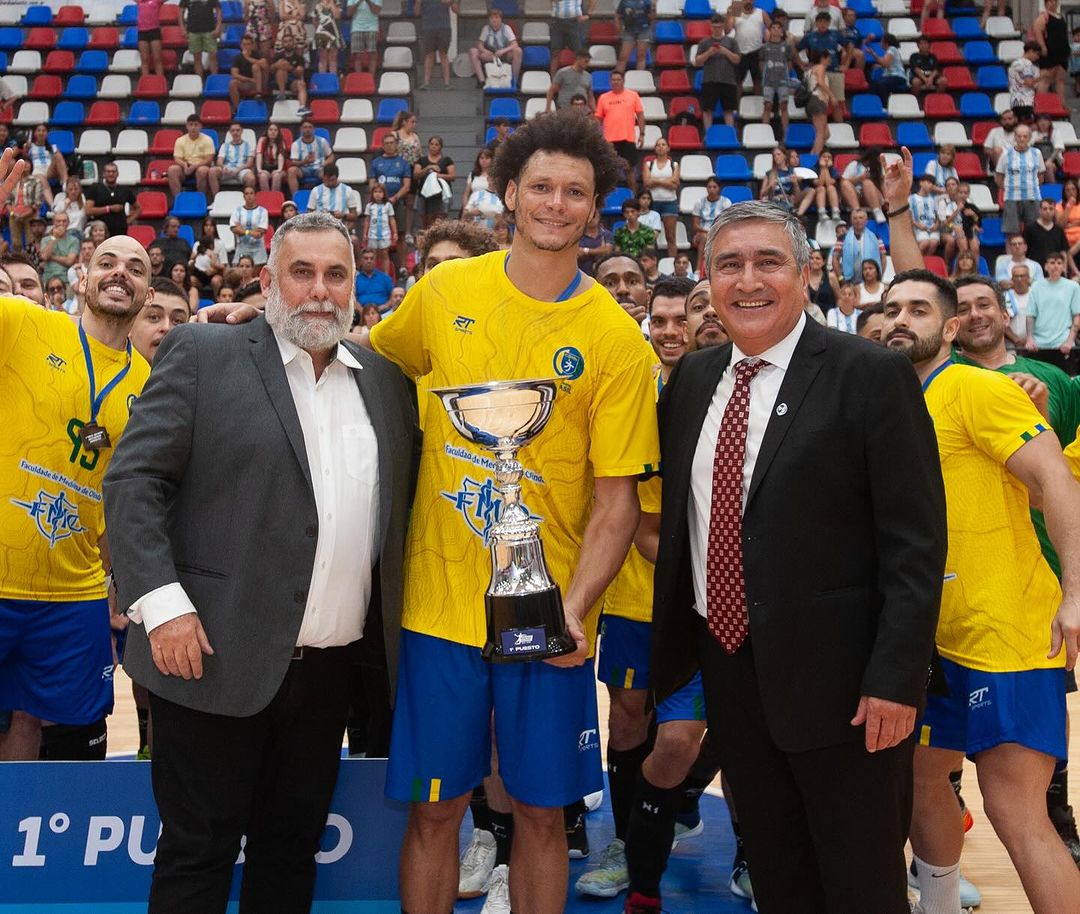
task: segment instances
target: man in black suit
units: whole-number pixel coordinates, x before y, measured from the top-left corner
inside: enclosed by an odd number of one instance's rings
[[[342,340],[351,325],[355,269],[348,231],[327,214],[306,214],[289,220],[278,232],[261,275],[267,315],[245,326],[178,326],[161,344],[152,373],[104,482],[105,500],[118,592],[132,619],[125,666],[134,680],[150,689],[154,731],[152,783],[164,827],[157,850],[149,907],[151,914],[223,914],[242,834],[248,835],[240,910],[296,914],[310,910],[318,845],[335,783],[350,700],[353,664],[362,645],[380,646],[391,695],[397,666],[405,528],[420,448],[411,390],[393,364]]]
[[[947,542],[944,493],[933,431],[912,366],[857,337],[830,332],[804,317],[810,249],[802,227],[789,213],[769,203],[732,206],[713,223],[705,253],[713,304],[733,343],[684,356],[665,388],[659,406],[664,478],[660,543],[655,575],[653,682],[659,701],[686,682],[699,665],[703,675],[709,728],[721,742],[721,762],[736,796],[758,908],[765,914],[841,912],[907,913],[904,848],[911,813],[913,724],[923,701],[940,599]]]

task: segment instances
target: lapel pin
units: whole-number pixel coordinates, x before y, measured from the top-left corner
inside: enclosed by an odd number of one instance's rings
[[[776,408],[776,414],[779,416],[783,416],[787,413],[788,409],[787,403],[783,403],[778,404]]]

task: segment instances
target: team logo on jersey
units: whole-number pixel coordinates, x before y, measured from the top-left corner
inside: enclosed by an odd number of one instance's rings
[[[50,353],[46,358],[47,363],[53,368],[59,371],[63,371],[66,367],[66,360],[54,353]]]
[[[456,331],[465,334],[472,334],[471,327],[475,323],[475,319],[462,315],[458,315],[453,322],[453,326]]]
[[[987,685],[974,690],[969,693],[969,709],[974,710],[991,704],[990,693],[990,689]]]
[[[585,729],[579,735],[578,746],[579,752],[588,751],[592,749],[599,749],[598,732],[596,729]]]
[[[568,380],[574,380],[580,377],[584,370],[584,357],[576,347],[563,347],[556,351],[553,361],[553,366],[557,375]]]
[[[490,530],[500,520],[503,501],[491,478],[480,481],[465,476],[457,492],[441,492],[442,496],[452,502],[472,531],[484,540],[484,544],[488,546]],[[529,518],[539,521],[543,519],[529,511]],[[528,511],[527,506],[521,505]]]
[[[70,537],[72,534],[86,532],[81,524],[76,505],[69,500],[63,490],[54,495],[42,488],[34,501],[26,502],[11,498],[12,503],[24,509],[35,522],[41,535],[49,541],[50,548],[54,547],[60,540]]]

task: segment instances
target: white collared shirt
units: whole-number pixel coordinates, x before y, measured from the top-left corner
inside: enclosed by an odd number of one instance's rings
[[[372,568],[378,553],[379,500],[378,449],[377,438],[351,370],[362,370],[361,364],[339,343],[335,358],[316,382],[312,361],[306,352],[275,334],[303,435],[318,517],[318,535],[310,585],[297,645],[321,648],[348,644],[361,638],[372,588]],[[173,618],[197,610],[179,583],[170,583],[134,601],[127,615],[135,622],[143,622],[148,632]],[[207,633],[213,644],[214,632]]]
[[[713,473],[716,450],[722,419],[733,389],[737,364],[748,357],[733,343],[731,359],[716,388],[704,421],[693,458],[688,513],[691,561],[696,607],[700,615],[706,617],[706,557],[713,492]],[[769,363],[758,371],[750,386],[750,399],[742,487],[744,509],[761,444],[779,391],[796,346],[806,326],[805,312],[800,315],[796,325],[786,337],[757,356]]]

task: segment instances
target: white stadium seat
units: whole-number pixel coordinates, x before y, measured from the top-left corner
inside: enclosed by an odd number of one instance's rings
[[[544,112],[546,108],[546,99],[534,97],[526,100],[524,112],[525,119],[528,120]]]
[[[32,50],[17,50],[8,63],[7,72],[31,75],[37,75],[42,69],[42,60],[40,52]]]
[[[826,147],[833,150],[840,149],[859,149],[859,144],[854,135],[853,126],[847,123],[828,123],[827,128]]]
[[[550,31],[547,22],[527,22],[522,26],[521,39],[521,43],[526,44],[550,44]]]
[[[688,154],[683,156],[680,162],[680,179],[685,182],[704,182],[715,173],[712,159],[708,156],[700,154]]]
[[[118,173],[117,183],[122,186],[136,186],[142,183],[142,177],[140,164],[138,161],[129,159],[118,159],[113,163],[117,165]]]
[[[168,126],[182,126],[186,124],[186,120],[188,116],[196,113],[195,106],[192,101],[169,101],[162,116],[161,124]]]
[[[109,73],[126,73],[130,74],[140,72],[141,68],[141,60],[138,50],[134,49],[122,49],[115,52],[109,67]]]
[[[396,45],[403,44],[410,45],[416,43],[417,39],[415,25],[411,22],[393,22],[389,24],[386,33],[386,43],[389,45]]]
[[[638,92],[640,94],[656,94],[656,89],[655,81],[652,72],[644,70],[628,70],[625,75],[625,88]]]
[[[368,147],[367,131],[362,128],[352,127],[342,127],[337,130],[332,146],[336,154],[353,153],[362,153],[367,151]]]
[[[378,96],[408,96],[411,91],[409,75],[403,72],[385,72],[381,74],[378,89]]]
[[[706,196],[706,190],[703,186],[686,187],[682,188],[679,195],[679,210],[681,214],[686,215],[692,214],[695,204]]]
[[[299,106],[299,102],[294,99],[275,101],[270,117],[270,121],[280,124],[298,124],[302,121],[298,112]]]
[[[679,250],[688,250],[690,247],[686,224],[681,220],[676,223],[676,248]],[[658,236],[656,245],[658,250],[664,250],[667,246],[666,233],[663,227]]]
[[[132,90],[130,77],[122,74],[111,73],[104,76],[98,91],[98,99],[120,100],[131,98]]]
[[[531,96],[545,96],[550,86],[550,76],[547,72],[541,71],[526,71],[521,74],[520,83],[520,91],[522,95]]]
[[[915,40],[919,37],[920,31],[914,20],[910,18],[895,18],[888,21],[887,32],[899,40]]]
[[[988,212],[995,213],[1000,209],[993,194],[987,185],[976,182],[970,183],[970,202],[984,213]]]
[[[935,124],[933,135],[935,146],[940,147],[947,144],[951,144],[959,148],[970,147],[972,143],[963,124],[957,121],[942,121]]]
[[[370,123],[374,121],[374,113],[371,101],[366,99],[346,99],[342,105],[340,122],[346,124],[359,124]]]
[[[610,45],[591,45],[589,48],[590,58],[589,67],[596,69],[610,69],[615,67],[617,62],[617,55],[614,47]]]
[[[40,123],[47,123],[50,118],[50,111],[49,106],[46,102],[36,101],[27,101],[20,104],[13,122],[14,126],[26,126],[33,127]]]
[[[214,197],[209,214],[216,219],[229,219],[236,208],[243,204],[243,191],[222,190]]]
[[[82,131],[75,151],[82,156],[106,156],[110,154],[112,147],[111,135],[108,130],[100,129],[87,129]]]
[[[918,100],[913,94],[897,93],[889,96],[887,111],[889,117],[895,119],[923,119],[923,114]]]
[[[181,99],[196,99],[201,97],[203,92],[203,83],[202,78],[194,74],[186,74],[180,73],[174,79],[169,93],[172,98]]]
[[[662,99],[657,96],[646,96],[642,98],[642,104],[645,120],[650,123],[661,123],[667,120],[667,113]]]
[[[357,157],[344,157],[336,159],[335,163],[339,169],[339,175],[341,182],[351,185],[363,185],[367,183],[367,175],[365,159]]]
[[[113,155],[136,156],[144,155],[148,152],[149,141],[146,130],[137,129],[125,129],[120,131],[113,149]]]
[[[772,126],[764,123],[748,123],[743,127],[742,140],[742,146],[747,149],[774,149],[778,144]]]
[[[413,55],[412,51],[409,47],[401,46],[386,47],[383,53],[382,65],[384,69],[391,70],[411,70],[414,65]]]

